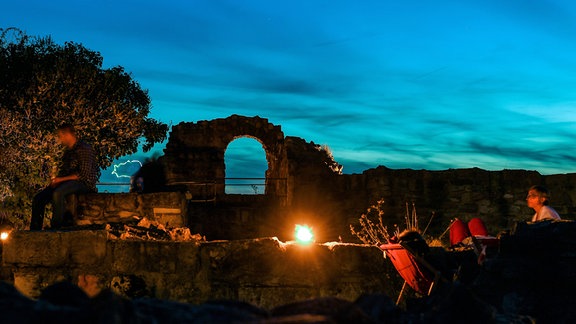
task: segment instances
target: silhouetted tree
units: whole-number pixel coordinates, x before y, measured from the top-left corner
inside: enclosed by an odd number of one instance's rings
[[[0,29],[0,211],[10,214],[12,219],[26,219],[31,198],[36,191],[45,184],[51,173],[58,166],[61,147],[56,144],[54,130],[64,122],[73,123],[82,139],[91,143],[97,152],[99,165],[103,168],[108,167],[115,158],[136,152],[142,139],[144,152],[150,150],[154,144],[165,140],[169,126],[148,117],[151,105],[149,95],[122,67],[102,68],[103,59],[100,53],[88,49],[77,43],[67,42],[63,45],[57,44],[49,37],[32,37],[17,29]]]

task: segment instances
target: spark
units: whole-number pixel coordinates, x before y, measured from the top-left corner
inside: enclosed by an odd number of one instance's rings
[[[9,236],[9,232],[1,232],[0,235],[0,240],[4,241],[8,239]]]
[[[127,160],[127,161],[116,164],[113,165],[113,170],[114,171],[110,172],[118,178],[131,178],[131,175],[127,175],[121,174],[118,173],[118,169],[130,163],[138,163],[140,167],[142,167],[142,163],[138,160]]]

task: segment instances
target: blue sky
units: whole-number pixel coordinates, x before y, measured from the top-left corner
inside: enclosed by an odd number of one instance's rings
[[[15,26],[33,35],[50,35],[58,42],[73,40],[102,53],[106,66],[122,65],[149,91],[153,104],[152,116],[171,124],[224,117],[233,114],[265,117],[282,126],[285,134],[328,145],[346,173],[357,173],[380,164],[391,168],[440,169],[478,167],[491,170],[512,169],[537,170],[544,174],[576,172],[576,4],[571,1],[546,0],[396,1],[379,0],[345,1],[294,0],[290,1],[251,0],[153,1],[24,1],[4,3],[0,12],[1,27]],[[230,152],[229,168],[239,175],[253,176],[250,166],[261,166],[266,163],[251,160],[258,145],[242,144]]]

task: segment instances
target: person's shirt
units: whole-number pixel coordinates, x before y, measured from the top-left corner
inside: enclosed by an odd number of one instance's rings
[[[546,205],[541,208],[539,212],[535,213],[532,219],[532,222],[534,222],[546,219],[560,220],[561,219],[559,215],[554,209],[549,206],[546,206]]]
[[[88,144],[82,141],[78,140],[74,146],[74,147],[65,150],[62,157],[62,161],[58,177],[70,176],[75,174],[79,176],[79,181],[83,183],[90,191],[96,191],[96,184],[100,174],[98,165],[96,159],[96,154],[93,148]]]

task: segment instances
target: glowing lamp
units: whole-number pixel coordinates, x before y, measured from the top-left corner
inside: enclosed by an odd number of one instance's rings
[[[3,218],[1,219],[0,220],[0,241],[2,242],[6,241],[9,237],[10,233],[13,229],[13,227],[11,223],[4,218]]]
[[[297,243],[304,245],[307,245],[313,242],[314,242],[314,237],[313,233],[312,228],[306,225],[296,225],[295,234],[295,238]]]

